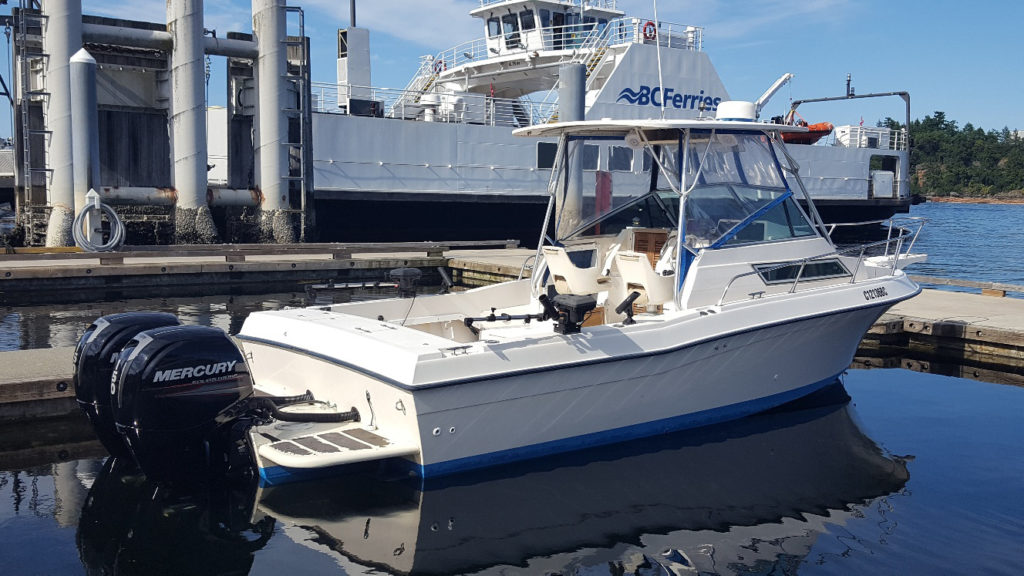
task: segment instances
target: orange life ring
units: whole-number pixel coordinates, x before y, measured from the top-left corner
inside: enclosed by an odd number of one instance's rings
[[[434,64],[433,68],[436,75],[448,68],[443,60],[438,60]]]
[[[653,21],[647,21],[643,27],[643,35],[646,40],[652,40],[656,38],[657,34],[657,27]]]

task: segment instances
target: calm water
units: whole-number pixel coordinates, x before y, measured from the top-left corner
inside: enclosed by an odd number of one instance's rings
[[[0,558],[4,574],[338,574],[426,573],[644,575],[703,574],[1020,574],[1024,563],[1024,389],[897,370],[849,372],[844,385],[852,400],[843,403],[841,388],[804,405],[726,425],[457,478],[422,489],[402,482],[358,479],[289,485],[262,492],[254,488],[179,490],[160,489],[102,459],[88,458],[0,473]]]
[[[115,461],[106,461],[79,420],[50,423],[38,429],[0,427],[0,574],[312,574],[453,573],[598,575],[737,574],[1021,574],[1024,567],[1024,388],[897,370],[851,370],[840,388],[788,409],[719,426],[450,479],[427,486],[362,478],[299,484],[262,491],[253,486],[172,489],[154,486]],[[917,245],[931,257],[916,273],[1024,284],[1024,206],[923,205],[912,213],[930,219]],[[123,309],[161,309],[180,314],[187,323],[214,325],[235,333],[249,311],[303,304],[305,294],[280,294],[258,297],[140,300],[60,308],[0,308],[0,350],[71,345],[94,317]]]
[[[928,263],[916,265],[910,270],[915,274],[1024,285],[1024,204],[1004,205],[927,203],[912,207],[911,215],[930,219],[922,231],[914,250],[928,253]]]

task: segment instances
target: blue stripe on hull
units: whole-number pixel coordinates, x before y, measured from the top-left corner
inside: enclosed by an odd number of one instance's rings
[[[406,460],[397,460],[417,475],[425,478],[453,474],[459,472],[545,456],[687,429],[715,424],[741,418],[777,407],[822,389],[836,380],[841,372],[829,378],[779,394],[703,411],[584,435],[422,466],[414,464]],[[298,469],[275,466],[260,469],[259,473],[262,485],[280,484],[344,473],[346,465],[334,467],[319,469]]]

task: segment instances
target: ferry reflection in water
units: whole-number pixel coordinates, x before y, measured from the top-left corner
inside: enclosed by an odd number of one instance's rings
[[[527,573],[656,574],[791,572],[803,561],[820,535],[858,515],[866,502],[901,490],[909,478],[905,460],[888,456],[858,428],[851,416],[846,393],[839,382],[813,396],[769,413],[725,425],[679,433],[428,482],[389,481],[357,475],[273,487],[176,491],[159,488],[109,462],[91,489],[79,526],[80,555],[93,572],[142,573],[246,573],[272,533],[328,555],[335,565],[356,569],[367,567],[403,574],[453,574],[518,565]],[[886,537],[888,526],[878,525],[879,539]]]

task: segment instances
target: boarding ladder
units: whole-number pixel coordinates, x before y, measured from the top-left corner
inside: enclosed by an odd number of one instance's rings
[[[32,246],[45,244],[47,221],[47,210],[37,210],[32,207],[33,189],[36,184],[35,174],[45,174],[41,185],[45,188],[48,184],[47,180],[52,171],[48,166],[49,130],[32,127],[31,110],[33,102],[44,101],[50,96],[45,87],[48,54],[30,43],[30,29],[38,28],[41,37],[46,16],[41,14],[39,0],[20,0],[15,22],[17,27],[15,44],[17,48],[19,73],[18,99],[19,103],[21,169],[19,174],[22,188],[21,199],[28,209],[17,208],[26,221],[25,243]],[[39,166],[33,166],[32,141],[37,135],[43,139],[41,148],[43,155]],[[32,87],[32,65],[39,65],[39,85],[36,89]]]
[[[295,6],[287,6],[285,12],[297,15],[298,32],[297,36],[288,35],[281,41],[287,51],[288,59],[288,78],[294,87],[296,98],[296,107],[284,109],[285,114],[299,121],[298,141],[282,143],[289,147],[289,158],[296,158],[297,166],[289,168],[289,174],[286,179],[290,193],[295,182],[300,194],[300,241],[304,242],[310,240],[315,223],[315,211],[311,209],[313,189],[312,156],[312,90],[310,72],[309,41],[305,34],[303,8]]]
[[[442,59],[434,56],[423,56],[416,74],[387,111],[385,116],[395,118],[404,118],[404,106],[419,104],[422,96],[434,87],[443,69]]]

